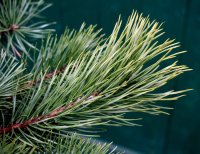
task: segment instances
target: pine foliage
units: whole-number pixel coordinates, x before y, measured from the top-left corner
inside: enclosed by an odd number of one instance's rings
[[[3,46],[6,48],[11,48],[11,50],[7,50],[13,52],[15,56],[21,57],[21,55],[18,51],[18,50],[23,51],[31,60],[30,53],[28,53],[28,48],[32,48],[36,49],[35,45],[33,45],[29,40],[28,42],[28,38],[34,39],[38,39],[42,38],[51,31],[53,30],[51,29],[45,29],[52,23],[40,22],[34,22],[32,21],[36,18],[40,18],[40,13],[52,5],[44,3],[44,0],[36,0],[38,1],[30,0],[2,0],[0,7],[0,31],[1,35],[0,36],[1,42],[1,46]]]
[[[158,102],[176,100],[184,95],[187,90],[177,91],[172,90],[161,92],[159,89],[165,85],[171,80],[183,73],[190,70],[187,66],[178,64],[175,57],[185,51],[175,52],[173,50],[179,47],[179,43],[169,39],[163,42],[158,39],[164,34],[160,24],[155,21],[151,22],[149,17],[144,17],[136,12],[132,13],[124,27],[120,18],[116,24],[112,33],[109,37],[102,36],[102,30],[97,30],[95,26],[86,26],[84,23],[78,31],[66,29],[63,35],[57,36],[52,33],[46,35],[46,39],[40,40],[44,35],[52,30],[46,28],[49,24],[38,22],[31,23],[34,18],[39,16],[39,13],[51,5],[44,5],[44,0],[23,0],[17,1],[7,0],[3,0],[0,6],[0,39],[1,45],[0,68],[0,109],[1,113],[0,118],[1,125],[0,130],[0,153],[103,153],[114,153],[115,149],[112,151],[109,150],[110,144],[101,145],[79,136],[81,135],[95,135],[98,130],[96,126],[120,126],[125,125],[132,126],[137,125],[137,119],[126,119],[126,113],[141,112],[157,115],[165,113],[168,108],[159,105]],[[37,39],[36,42],[41,41],[41,46],[36,48],[27,38]]]

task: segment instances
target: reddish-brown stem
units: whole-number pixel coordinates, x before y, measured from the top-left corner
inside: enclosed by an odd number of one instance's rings
[[[80,102],[81,102],[82,98],[78,98],[77,100],[68,104],[57,109],[46,115],[37,116],[37,117],[30,119],[20,123],[17,123],[10,125],[9,126],[0,128],[0,134],[7,133],[8,133],[15,129],[19,129],[26,128],[31,125],[36,123],[41,122],[50,118],[53,118],[62,113],[68,109],[72,108],[72,107]],[[90,96],[85,99],[86,100],[90,100],[94,98],[94,97],[99,95],[97,94],[99,93],[95,92]]]
[[[45,80],[50,79],[55,75],[59,75],[59,74],[64,72],[65,68],[65,67],[66,66],[62,67],[59,69],[55,71],[49,73],[45,75],[44,79],[47,79]],[[30,88],[41,81],[42,80],[32,80],[34,81],[29,81],[24,85],[23,86],[24,89]],[[13,96],[9,96],[5,99],[10,102],[13,100],[12,97]]]
[[[65,66],[64,66],[59,69],[49,73],[44,76],[44,79],[48,80],[46,79],[51,79],[54,75],[58,75],[64,72],[65,68]],[[42,80],[38,79],[40,80],[27,81],[29,82],[22,87],[26,88],[29,88],[40,82]]]
[[[22,56],[19,52],[14,46],[13,49],[14,54],[20,58],[22,57]]]

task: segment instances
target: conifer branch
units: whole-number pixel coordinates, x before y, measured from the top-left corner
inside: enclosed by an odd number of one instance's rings
[[[2,0],[0,4],[0,43],[6,48],[13,50],[14,54],[20,58],[22,54],[26,54],[31,60],[31,56],[28,52],[27,48],[32,48],[37,49],[35,45],[33,45],[31,40],[44,38],[48,33],[54,31],[51,29],[46,29],[46,28],[53,23],[49,23],[37,22],[31,23],[32,20],[39,17],[41,12],[51,6],[51,4],[45,4],[43,0],[31,1],[33,0],[22,0],[18,1],[8,0]],[[21,53],[15,51],[19,49]]]
[[[91,136],[94,133],[90,130],[95,126],[104,126],[106,125],[119,126],[123,125],[134,126],[137,119],[127,119],[124,114],[132,112],[141,112],[158,115],[166,112],[167,107],[160,106],[157,102],[176,100],[183,96],[187,90],[176,91],[170,90],[163,92],[157,90],[164,85],[169,81],[185,72],[190,70],[187,66],[178,64],[176,60],[167,66],[162,64],[177,57],[177,55],[184,53],[186,51],[172,52],[175,48],[179,47],[179,43],[175,43],[174,40],[167,40],[163,42],[157,40],[163,33],[160,24],[142,16],[135,12],[130,16],[125,26],[122,29],[122,19],[118,20],[111,35],[107,38],[101,35],[101,30],[96,30],[95,26],[89,26],[87,29],[84,23],[78,31],[66,29],[65,33],[60,37],[50,34],[41,44],[41,48],[35,47],[27,38],[40,39],[51,30],[45,29],[51,24],[46,24],[42,22],[30,23],[32,19],[39,16],[40,12],[51,6],[45,4],[43,0],[34,1],[30,0],[13,1],[11,0],[2,0],[0,3],[0,47],[3,49],[0,56],[0,109],[1,113],[0,120],[2,123],[0,129],[0,152],[8,151],[9,147],[15,147],[12,153],[19,152],[22,144],[26,153],[31,152],[46,152],[50,149],[51,154],[61,148],[64,153],[73,151],[86,152],[81,147],[85,147],[87,152],[94,152],[89,149],[94,147],[95,151],[104,154],[109,152],[109,146],[98,146],[89,142],[85,144],[81,139],[77,139],[76,135],[71,135],[75,132],[80,133],[87,131]],[[8,141],[15,139],[12,143]],[[34,52],[34,56],[29,52]],[[80,145],[76,146],[77,141]]]
[[[56,153],[73,154],[71,153],[78,154],[87,154],[85,153],[94,154],[121,154],[125,153],[122,151],[120,152],[116,149],[118,148],[114,146],[113,147],[111,143],[107,144],[102,144],[97,142],[90,139],[82,138],[76,134],[70,135],[66,135],[68,136],[64,137],[60,135],[56,138],[50,135],[52,139],[47,142],[46,144],[42,143],[32,146],[29,145],[23,142],[18,139],[17,138],[13,139],[5,135],[2,140],[2,138],[0,138],[0,153],[7,153],[12,154],[21,153],[39,153],[37,154],[46,153]]]
[[[42,115],[31,119],[20,123],[11,124],[11,125],[7,127],[3,127],[1,128],[0,126],[0,134],[3,134],[8,133],[14,130],[15,129],[21,129],[26,128],[31,125],[37,123],[38,123],[42,121],[44,121],[48,119],[53,118],[57,116],[62,113],[68,109],[69,109],[75,105],[79,103],[80,103],[81,100],[83,100],[83,98],[78,98],[77,100],[68,104],[57,109],[46,115]],[[87,99],[86,97],[86,101],[92,99],[97,96],[98,96],[98,93],[96,92],[94,93],[90,96]]]

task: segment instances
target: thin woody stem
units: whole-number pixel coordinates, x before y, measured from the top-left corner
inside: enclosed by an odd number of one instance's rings
[[[22,56],[18,50],[13,46],[12,47],[13,51],[15,55],[19,57],[21,59]]]
[[[54,75],[58,75],[64,72],[64,71],[66,67],[64,66],[59,69],[49,73],[44,76],[44,79],[49,80],[47,79],[51,79]],[[40,80],[27,81],[29,82],[25,85],[24,86],[25,88],[29,88],[40,82],[42,80],[38,79]]]
[[[77,100],[68,104],[57,109],[46,115],[37,116],[37,117],[30,119],[20,123],[16,123],[8,126],[6,127],[0,128],[0,134],[7,133],[11,132],[12,130],[17,129],[27,128],[27,127],[36,123],[41,122],[47,119],[56,117],[58,115],[71,108],[80,102],[81,102],[82,98],[78,98]],[[94,93],[85,99],[86,100],[90,100],[99,95],[97,92],[94,92]]]
[[[44,76],[44,79],[47,80],[52,78],[53,76],[58,75],[59,75],[65,71],[66,66],[65,65],[59,69],[49,73]],[[27,84],[24,85],[24,88],[30,88],[36,84],[42,81],[41,80],[41,79],[37,80],[28,81]],[[76,67],[76,65],[74,65],[73,64],[72,69],[75,69]]]
[[[59,69],[49,73],[45,75],[44,79],[47,79],[45,80],[50,79],[55,75],[59,75],[59,74],[64,72],[65,68],[65,66],[64,66]],[[27,84],[23,85],[24,90],[25,89],[30,88],[41,81],[40,79],[38,80],[28,81]],[[12,101],[12,96],[9,96],[5,99],[8,101]]]

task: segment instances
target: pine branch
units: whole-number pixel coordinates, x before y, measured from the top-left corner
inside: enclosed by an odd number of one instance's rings
[[[26,82],[31,75],[29,74],[23,75],[23,73],[25,69],[23,68],[23,64],[19,65],[19,64],[14,57],[8,57],[7,53],[3,50],[1,50],[0,53],[0,97],[7,97],[11,96],[16,95],[17,91],[19,91],[23,90],[22,85],[26,84]]]
[[[13,124],[7,127],[3,127],[1,128],[0,126],[0,134],[3,134],[8,133],[14,130],[15,129],[19,129],[26,128],[31,125],[37,123],[44,121],[46,121],[48,119],[54,118],[60,114],[61,113],[62,113],[67,110],[79,103],[81,103],[79,102],[85,98],[80,98],[78,99],[74,102],[72,102],[65,106],[59,108],[53,111],[49,114],[36,117],[32,119],[19,123]],[[95,93],[90,96],[86,99],[86,101],[92,99],[98,95],[99,94],[95,92]]]
[[[43,41],[42,46],[40,49],[40,52],[38,56],[34,58],[33,67],[34,68],[30,71],[34,74],[38,74],[40,71],[45,72],[47,69],[53,71],[57,68],[61,68],[66,65],[72,61],[77,59],[79,56],[83,54],[92,52],[98,45],[102,44],[105,39],[105,38],[102,37],[105,35],[100,34],[101,30],[95,30],[96,26],[90,26],[86,28],[86,24],[82,24],[81,28],[77,31],[68,29],[65,30],[64,34],[62,34],[60,38],[57,37],[53,35],[49,35],[46,41]]]
[[[108,153],[108,147],[101,146],[99,147],[88,142],[88,144],[82,141],[76,146],[77,140],[72,136],[73,132],[81,133],[85,131],[90,131],[95,126],[111,125],[114,126],[129,125],[134,126],[137,119],[126,119],[125,114],[131,112],[143,112],[156,115],[165,113],[166,107],[159,106],[157,103],[163,101],[176,100],[184,95],[187,90],[177,91],[171,90],[164,92],[158,92],[158,89],[163,86],[169,81],[185,72],[190,70],[186,65],[179,65],[177,61],[170,63],[172,64],[162,66],[166,61],[174,58],[185,51],[175,52],[172,51],[180,45],[169,39],[163,42],[156,41],[163,33],[160,24],[154,21],[150,22],[149,18],[145,18],[135,12],[131,15],[123,30],[121,19],[117,22],[111,35],[107,38],[100,34],[101,30],[96,31],[94,26],[90,26],[86,29],[84,23],[78,31],[67,29],[65,33],[59,38],[57,36],[49,35],[46,40],[43,40],[39,53],[32,58],[29,53],[30,51],[35,53],[39,50],[27,40],[27,36],[35,39],[43,37],[43,29],[50,25],[41,23],[31,24],[30,21],[39,15],[39,13],[48,7],[43,6],[44,0],[38,0],[37,3],[30,0],[13,1],[11,0],[3,0],[0,6],[0,44],[6,52],[6,55],[1,56],[0,67],[0,106],[2,126],[0,128],[0,149],[9,149],[6,145],[15,147],[19,153],[19,146],[25,147],[26,152],[47,152],[49,148],[51,153],[58,152],[61,148],[63,153],[74,151],[95,153],[98,151],[104,153]],[[29,74],[24,69],[23,62],[30,61],[26,58],[32,59],[33,64]],[[10,144],[4,136],[18,141]],[[19,62],[13,57],[13,53],[23,59]],[[27,46],[33,48],[27,53]],[[6,61],[8,54],[11,58]],[[12,55],[10,52],[10,47],[12,50]],[[95,148],[94,152],[91,148]],[[47,34],[48,30],[44,32]],[[66,138],[65,142],[62,141]]]
[[[20,88],[24,90],[30,89],[31,88],[37,84],[39,84],[41,81],[41,79],[37,80],[27,81],[23,86],[22,84]],[[64,72],[65,68],[65,66],[64,66],[59,69],[49,73],[44,76],[44,79],[47,80],[51,79],[53,76],[58,75],[59,75]],[[13,96],[7,96],[6,99],[8,102],[12,102],[13,100]],[[74,66],[71,68],[73,69],[76,67]],[[16,95],[18,95],[17,92]]]
[[[31,57],[27,50],[27,48],[32,48],[36,49],[36,46],[32,44],[30,40],[33,39],[39,39],[44,38],[45,35],[54,30],[50,29],[46,29],[48,26],[52,24],[52,23],[49,24],[41,22],[36,22],[32,23],[32,20],[39,17],[39,14],[47,8],[51,6],[50,4],[45,4],[43,0],[31,1],[33,0],[22,0],[18,1],[8,0],[3,0],[0,4],[0,41],[1,45],[3,45],[5,49],[9,49],[13,52],[15,56],[22,57],[20,56],[24,53],[25,54],[31,59]],[[22,53],[19,53],[19,51],[22,52]]]
[[[159,24],[155,22],[150,23],[148,18],[138,17],[138,13],[133,13],[122,33],[119,33],[121,26],[121,20],[117,23],[113,32],[110,37],[105,40],[104,38],[99,38],[95,35],[90,34],[93,29],[93,26],[85,31],[82,30],[73,36],[65,34],[59,39],[49,36],[46,44],[44,43],[41,49],[41,53],[36,60],[32,70],[34,81],[40,81],[24,93],[17,100],[18,107],[12,116],[12,122],[7,123],[1,128],[1,132],[7,133],[11,131],[22,138],[26,142],[33,144],[39,140],[43,140],[43,136],[37,136],[36,134],[51,132],[57,134],[59,130],[63,135],[67,132],[75,131],[79,132],[89,130],[94,126],[107,125],[119,126],[120,125],[135,125],[135,119],[129,119],[125,118],[124,114],[130,112],[143,112],[151,114],[159,114],[166,113],[164,110],[169,108],[162,107],[156,104],[157,102],[171,100],[175,100],[183,96],[184,91],[170,91],[159,93],[154,91],[163,86],[170,80],[189,70],[185,65],[179,65],[175,62],[165,67],[159,67],[162,63],[175,57],[182,52],[172,53],[172,50],[180,46],[172,40],[167,40],[159,45],[157,44],[156,39],[162,35]],[[53,75],[47,73],[51,61],[56,64],[52,69],[58,68],[65,64],[64,72],[57,74],[55,70]],[[83,37],[86,39],[79,45],[75,43]],[[68,56],[80,53],[78,57],[73,57],[69,60]],[[93,96],[94,92],[98,92],[97,96],[91,99],[87,99]],[[88,42],[96,42],[93,45],[88,47]],[[80,51],[87,51],[85,53]]]
[[[68,135],[65,137],[60,136],[56,137],[56,138],[52,136],[50,140],[45,144],[43,143],[39,143],[36,145],[31,146],[23,142],[18,139],[13,139],[6,136],[2,137],[4,138],[0,138],[0,153],[12,154],[21,153],[36,153],[40,154],[53,153],[58,153],[73,154],[71,153],[80,154],[87,153],[94,154],[98,153],[99,154],[121,154],[124,152],[117,152],[117,148],[115,146],[112,150],[111,147],[112,143],[108,144],[101,144],[91,140],[92,139],[87,139],[79,137],[77,134],[71,134],[73,135]]]

